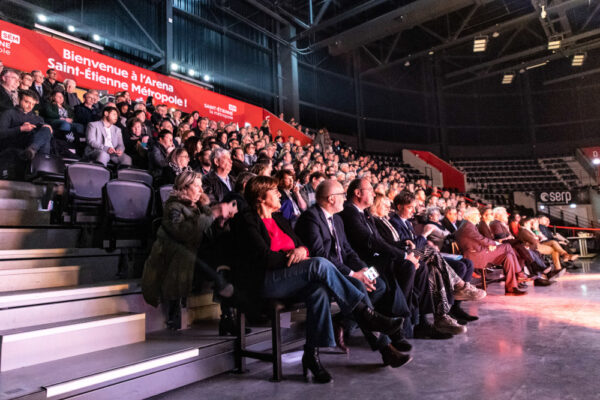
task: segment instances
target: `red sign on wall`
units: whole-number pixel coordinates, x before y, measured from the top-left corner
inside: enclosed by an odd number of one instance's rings
[[[106,90],[112,93],[120,91],[129,91],[133,99],[151,97],[155,98],[155,104],[163,103],[187,112],[197,110],[203,116],[213,119],[236,123],[242,126],[248,123],[254,126],[260,126],[264,116],[264,110],[259,107],[216,93],[186,82],[132,65],[78,46],[0,20],[0,58],[5,66],[25,71],[55,69],[58,73],[58,80],[62,81],[67,78],[75,80],[79,87]],[[285,135],[292,134],[304,143],[311,140],[286,123]]]

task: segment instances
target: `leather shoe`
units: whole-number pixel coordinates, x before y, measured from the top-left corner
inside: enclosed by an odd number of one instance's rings
[[[406,339],[401,332],[398,332],[390,338],[392,342],[393,347],[399,351],[402,352],[408,352],[412,350],[412,346]]]
[[[335,321],[333,326],[334,332],[334,336],[336,344],[337,347],[345,353],[348,354],[350,349],[346,346],[345,342],[344,333],[344,329],[340,323],[336,322]]]
[[[555,280],[561,277],[566,273],[566,269],[562,268],[559,270],[554,270],[548,273],[547,276],[549,280]]]
[[[525,290],[529,287],[528,286],[526,282],[519,282],[518,284],[518,288],[524,290]]]
[[[425,339],[444,340],[452,338],[453,336],[452,334],[439,331],[432,325],[428,323],[424,324],[419,324],[414,327],[413,334],[414,339]]]
[[[354,316],[356,321],[361,328],[370,331],[380,332],[389,336],[393,335],[401,329],[404,319],[402,318],[390,318],[383,315],[364,304],[360,305],[355,309]]]
[[[471,322],[480,319],[476,316],[471,315],[466,312],[461,308],[457,306],[453,306],[450,311],[450,316],[457,320],[460,325],[461,321]]]
[[[527,292],[519,289],[517,288],[513,288],[505,291],[505,295],[508,296],[519,296],[527,294]]]
[[[396,368],[404,365],[412,361],[412,357],[410,355],[404,354],[398,351],[394,346],[390,344],[380,350],[382,356],[383,364],[387,366],[388,365],[392,367],[392,368]]]
[[[543,278],[539,278],[535,280],[534,281],[534,286],[541,286],[539,287],[549,286],[555,283],[555,281],[551,281],[547,279]]]

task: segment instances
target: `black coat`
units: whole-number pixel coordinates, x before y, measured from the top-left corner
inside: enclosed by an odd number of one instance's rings
[[[344,229],[344,223],[339,215],[333,215],[333,220],[340,250],[341,260],[338,258],[335,246],[335,241],[329,229],[324,213],[318,205],[313,205],[304,212],[299,218],[294,229],[298,235],[308,247],[311,257],[323,257],[329,260],[339,269],[342,274],[347,275],[352,271],[359,271],[368,266],[365,262],[361,260],[357,253],[353,250],[348,241]]]
[[[15,108],[11,97],[7,91],[2,87],[0,85],[0,113],[1,113],[7,110]]]
[[[275,252],[270,249],[271,241],[266,227],[255,210],[248,208],[237,213],[231,221],[232,251],[237,255],[234,269],[235,285],[242,291],[254,298],[261,298],[266,270],[287,268],[288,259],[285,252],[281,251]],[[302,246],[301,240],[295,233],[286,219],[278,213],[274,213],[273,218],[280,229],[292,239],[296,247]]]
[[[460,226],[460,223],[457,221],[455,224],[456,228],[454,227],[447,217],[444,217],[441,221],[441,223],[447,231],[448,230],[453,235]]]
[[[363,216],[353,204],[348,202],[339,214],[343,221],[346,235],[350,244],[362,260],[369,262],[376,253],[391,259],[402,260],[406,257],[404,251],[388,243],[379,233],[371,215],[366,210]]]
[[[219,203],[223,201],[224,197],[231,191],[221,180],[218,176],[215,171],[211,171],[210,173],[202,177],[203,188],[204,192],[210,199],[211,204]],[[233,190],[235,184],[235,180],[233,176],[229,175],[230,185]]]
[[[2,149],[9,147],[24,147],[27,145],[29,134],[20,131],[20,126],[27,122],[28,122],[39,127],[45,123],[42,118],[32,112],[25,114],[21,108],[17,107],[4,111],[0,116],[0,145]]]

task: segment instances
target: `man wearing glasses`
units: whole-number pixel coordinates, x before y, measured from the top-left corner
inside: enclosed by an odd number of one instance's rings
[[[371,308],[382,308],[384,301],[394,301],[394,295],[399,296],[398,305],[387,304],[386,311],[393,307],[404,311],[396,317],[408,315],[408,309],[402,293],[398,287],[392,296],[386,296],[387,286],[383,277],[374,278],[368,273],[369,267],[352,248],[347,240],[342,219],[337,213],[343,210],[346,195],[341,184],[335,180],[324,180],[316,187],[316,204],[308,208],[298,219],[295,230],[298,235],[308,246],[311,256],[325,258],[334,264],[343,275],[365,294],[365,299]],[[404,338],[401,332],[397,333],[391,338],[385,335],[376,336],[371,332],[364,332],[367,339],[373,350],[379,350],[384,364],[398,367],[410,361],[411,357],[399,351],[410,351],[412,347]],[[343,333],[351,328],[351,324],[338,320],[333,322],[337,346],[347,352]]]

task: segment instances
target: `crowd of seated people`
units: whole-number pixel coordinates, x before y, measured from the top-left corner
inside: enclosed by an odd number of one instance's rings
[[[145,298],[151,304],[170,303],[169,325],[176,330],[178,305],[206,279],[214,281],[216,296],[225,303],[253,312],[269,298],[304,302],[307,308],[306,341],[302,363],[305,374],[310,370],[316,382],[329,382],[332,378],[319,360],[319,347],[336,346],[347,352],[346,338],[358,326],[374,351],[380,351],[383,364],[398,367],[410,361],[411,344],[406,338],[448,339],[466,332],[468,324],[479,319],[461,308],[461,302],[481,300],[487,294],[470,283],[475,271],[498,265],[504,270],[506,295],[526,295],[529,280],[543,286],[551,285],[577,257],[564,250],[564,240],[547,229],[548,219],[524,218],[509,226],[506,210],[468,207],[463,195],[429,186],[423,178],[410,183],[403,173],[389,166],[381,167],[368,155],[361,154],[320,130],[309,145],[270,130],[268,118],[257,128],[212,120],[195,111],[186,115],[165,105],[132,100],[128,92],[117,93],[107,104],[99,104],[99,91],[89,90],[79,100],[74,81],[57,82],[56,71],[48,70],[45,80],[40,71],[21,75],[9,68],[0,72],[0,140],[3,147],[18,147],[29,161],[39,154],[59,154],[63,151],[85,160],[115,167],[134,167],[150,171],[156,186],[173,183],[173,191],[164,205],[161,224],[141,281]],[[220,334],[234,334],[233,317],[223,307],[226,324]],[[330,302],[337,302],[342,313],[331,317]]]

